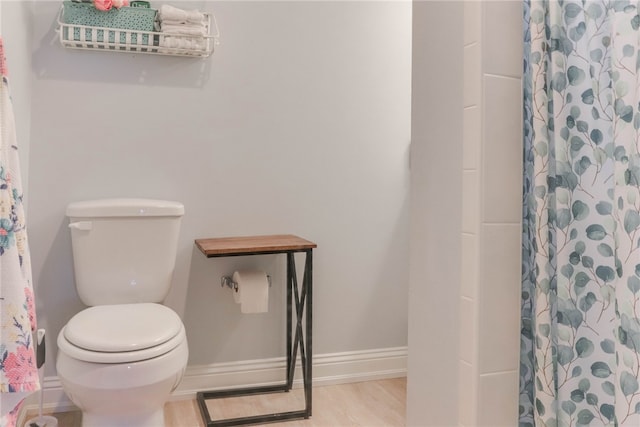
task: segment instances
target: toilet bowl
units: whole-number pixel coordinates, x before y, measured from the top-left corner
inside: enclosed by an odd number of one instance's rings
[[[184,327],[177,314],[167,307],[152,303],[106,305],[88,308],[75,315],[60,332],[58,339],[57,371],[63,387],[71,401],[83,411],[83,427],[110,427],[121,426],[156,427],[164,425],[163,405],[182,378],[188,357],[188,349]]]

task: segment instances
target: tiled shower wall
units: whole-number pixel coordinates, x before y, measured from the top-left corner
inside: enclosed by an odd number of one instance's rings
[[[522,138],[521,134],[522,16],[522,3],[518,1],[475,1],[464,2],[464,64],[463,165],[462,271],[460,297],[459,425],[464,427],[481,426],[517,426],[518,396],[521,211]]]

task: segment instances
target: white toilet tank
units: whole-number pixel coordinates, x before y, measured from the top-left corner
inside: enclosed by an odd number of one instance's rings
[[[148,302],[160,303],[164,300],[170,288],[175,262],[181,217],[184,213],[184,206],[178,202],[143,199],[105,199],[89,201],[75,202],[68,205],[66,213],[70,220],[70,225],[76,286],[80,298],[87,306]]]

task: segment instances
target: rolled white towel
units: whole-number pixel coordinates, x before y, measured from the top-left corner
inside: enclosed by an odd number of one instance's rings
[[[198,51],[204,51],[206,46],[204,38],[186,38],[180,37],[164,36],[160,42],[160,46],[168,48],[174,48],[191,50]]]
[[[198,22],[186,22],[175,20],[162,20],[161,19],[160,24],[173,25],[194,26],[204,26],[206,25],[206,21]]]
[[[207,36],[207,30],[204,25],[166,25],[163,21],[161,24],[161,32],[166,33],[186,35],[201,36]]]
[[[158,17],[161,22],[166,21],[170,21],[173,23],[185,23],[204,24],[206,20],[205,15],[201,12],[197,10],[183,10],[170,5],[161,5],[158,11]]]

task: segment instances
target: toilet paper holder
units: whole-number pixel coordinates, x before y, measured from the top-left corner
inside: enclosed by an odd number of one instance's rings
[[[221,287],[227,287],[234,290],[236,292],[238,292],[238,283],[234,281],[233,280],[231,276],[222,276],[221,279]],[[267,279],[269,286],[270,288],[272,284],[271,276],[267,274]]]

